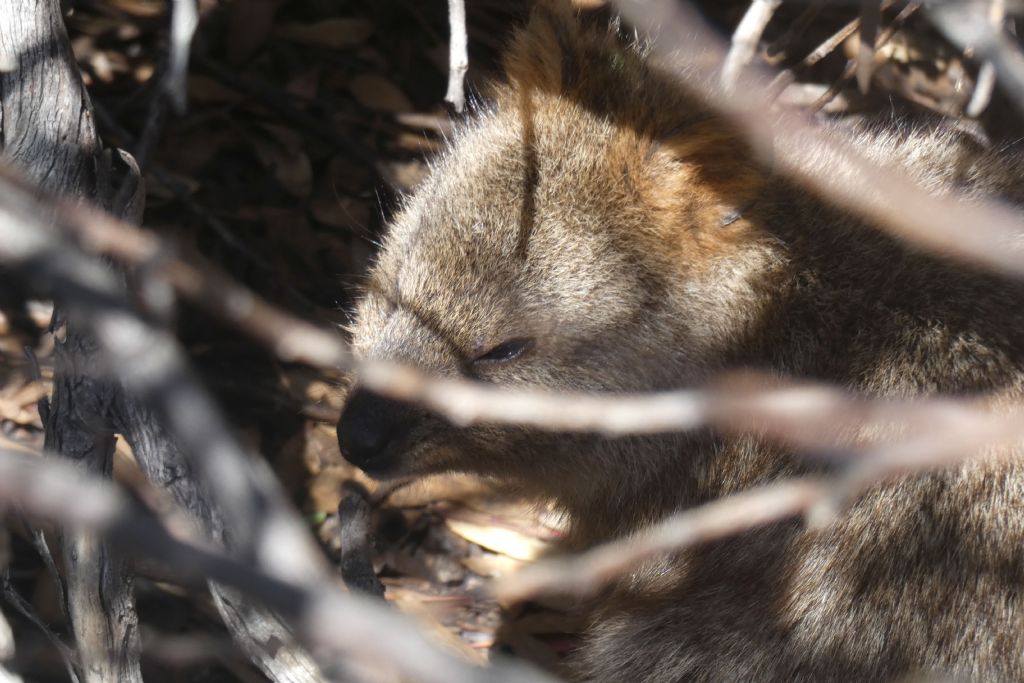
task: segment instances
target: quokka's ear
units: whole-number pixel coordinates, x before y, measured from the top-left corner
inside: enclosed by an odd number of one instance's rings
[[[710,228],[730,225],[746,217],[756,205],[770,176],[770,160],[759,158],[736,127],[722,117],[711,116],[656,135],[644,156],[644,162],[653,173],[647,176],[655,179],[655,186],[650,189],[659,204],[667,208],[677,205],[680,195],[694,202],[687,208],[691,213],[698,212],[701,225]]]
[[[571,89],[580,71],[580,27],[568,0],[540,0],[533,9],[528,24],[516,32],[504,56],[504,69],[511,83],[520,89],[529,90],[537,89],[549,92],[564,92]]]
[[[626,118],[635,124],[646,118],[641,101],[645,85],[656,78],[646,65],[640,49],[619,35],[617,23],[601,12],[578,13],[567,0],[537,0],[528,23],[514,34],[505,52],[503,66],[513,91],[526,92],[539,91],[565,97],[583,107],[613,118]]]

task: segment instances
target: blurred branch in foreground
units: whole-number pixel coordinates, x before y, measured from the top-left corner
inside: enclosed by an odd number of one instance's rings
[[[67,310],[70,319],[96,335],[104,375],[118,378],[153,405],[160,424],[182,445],[183,462],[211,492],[225,520],[211,535],[226,535],[252,567],[179,542],[173,557],[166,556],[165,531],[147,528],[147,539],[137,539],[141,529],[120,520],[128,508],[113,488],[74,478],[75,491],[53,487],[46,461],[0,467],[0,495],[32,512],[131,539],[174,567],[248,590],[300,623],[303,642],[332,648],[374,665],[385,661],[423,680],[484,680],[481,673],[448,660],[419,641],[397,616],[342,595],[328,585],[322,559],[264,467],[240,447],[193,378],[175,341],[129,305],[117,279],[79,246],[114,257],[260,339],[282,358],[332,370],[354,368],[365,386],[396,398],[419,401],[459,423],[504,422],[555,430],[586,430],[611,435],[695,429],[706,425],[763,433],[805,449],[833,447],[838,427],[863,430],[879,427],[910,432],[902,442],[861,452],[845,474],[833,478],[782,482],[682,514],[622,545],[609,546],[570,562],[569,571],[534,580],[533,588],[504,589],[520,596],[571,577],[582,587],[594,585],[651,555],[799,514],[834,507],[872,483],[902,472],[950,464],[994,443],[1017,443],[1024,432],[1018,418],[981,405],[931,399],[914,401],[856,399],[833,388],[776,386],[764,381],[639,396],[556,395],[535,390],[508,390],[462,381],[431,378],[412,368],[355,362],[340,336],[278,311],[213,269],[183,261],[159,238],[88,208],[42,195],[5,167],[0,173],[0,259],[74,306]],[[859,155],[841,131],[819,127],[790,112],[764,117],[766,80],[753,74],[727,97],[705,85],[714,79],[687,81],[687,86],[741,122],[761,150],[773,149],[780,170],[907,240],[1015,274],[1024,273],[1024,259],[1019,251],[1022,222],[1016,213],[997,203],[933,196],[892,169],[881,169]],[[655,50],[670,61],[680,57],[680,48],[724,57],[726,47],[694,13],[621,2],[639,26],[660,18],[663,25]],[[807,154],[824,152],[833,174],[810,174]],[[29,492],[46,489],[47,497],[32,497]],[[71,476],[59,466],[52,476]],[[64,501],[69,508],[46,508]]]
[[[949,40],[963,49],[972,49],[982,64],[982,75],[987,70],[995,73],[995,80],[1004,90],[1019,111],[1024,112],[1024,54],[1018,44],[1003,28],[1003,17],[1005,9],[1001,0],[991,3],[969,2],[942,2],[929,5],[927,14],[934,24]],[[980,110],[987,101],[979,98],[978,103],[971,102],[971,111]],[[979,76],[979,89],[991,86],[983,85],[988,77]]]
[[[225,427],[216,408],[194,382],[173,339],[135,315],[125,301],[113,274],[61,236],[37,212],[31,195],[6,184],[0,195],[0,258],[50,285],[53,294],[68,302],[70,319],[92,331],[99,345],[98,355],[106,374],[119,376],[130,390],[142,396],[183,449],[189,465],[203,486],[208,487],[227,519],[222,528],[242,557],[282,580],[293,581],[281,601],[290,602],[297,591],[316,591],[318,598],[305,600],[320,605],[331,602],[322,595],[329,581],[322,555],[317,551],[301,521],[276,489],[271,473],[243,452]],[[377,650],[365,646],[368,623],[322,626],[358,644],[375,668],[395,668],[420,680],[478,680],[479,674],[464,664],[460,674],[442,666],[443,655],[424,655],[423,648],[383,637],[374,640]],[[121,504],[108,501],[99,485],[74,497],[63,488],[45,496],[54,500],[84,501],[85,507],[55,508],[49,512],[68,522],[84,515],[90,529],[102,524],[90,516],[98,506],[107,525],[117,516],[104,506]],[[343,596],[337,615],[332,619],[348,619]],[[10,488],[18,481],[12,472],[2,486]],[[45,487],[37,482],[32,490],[42,497]],[[213,581],[224,579],[216,570],[207,575]],[[389,615],[387,608],[374,605],[375,609]],[[383,659],[376,658],[379,649],[387,654]],[[510,670],[510,680],[521,680]],[[392,624],[381,633],[394,632]]]
[[[717,110],[730,116],[740,125],[754,149],[765,159],[772,159],[774,168],[835,204],[863,216],[895,236],[923,248],[964,259],[1004,273],[1024,275],[1024,221],[1016,210],[999,202],[983,201],[952,193],[935,196],[898,170],[875,164],[858,152],[848,134],[839,128],[818,126],[797,112],[770,108],[770,74],[764,69],[749,68],[740,79],[740,85],[726,93],[714,86],[717,67],[727,56],[727,45],[690,4],[659,1],[617,0],[613,3],[644,36],[667,72],[675,76],[680,85]]]
[[[781,0],[753,0],[746,13],[733,34],[730,48],[721,71],[721,81],[724,88],[728,89],[734,87],[742,69],[748,65],[753,57],[763,33],[777,8],[781,5]]]
[[[834,448],[839,432],[904,432],[905,440],[874,450],[864,448],[845,477],[830,484],[798,482],[716,503],[710,511],[694,511],[674,530],[672,520],[664,524],[668,531],[652,532],[652,540],[602,555],[618,557],[616,570],[675,544],[687,544],[799,513],[841,494],[844,501],[871,483],[900,472],[946,465],[992,444],[1018,443],[1024,436],[1024,425],[1015,414],[1020,407],[1002,407],[998,411],[978,401],[970,403],[939,399],[904,400],[855,398],[840,390],[827,387],[780,385],[761,378],[740,382],[726,382],[710,388],[640,396],[551,395],[536,391],[513,391],[456,380],[429,378],[413,369],[381,364],[352,364],[339,336],[291,318],[264,304],[245,289],[211,285],[204,272],[172,259],[163,267],[172,283],[193,282],[187,287],[178,287],[184,294],[209,292],[208,302],[215,310],[236,311],[233,322],[254,331],[279,350],[284,342],[271,336],[272,330],[288,330],[288,343],[302,348],[301,335],[308,334],[320,356],[300,355],[301,360],[343,360],[359,370],[365,382],[394,396],[420,401],[460,422],[503,421],[559,430],[578,429],[612,434],[643,433],[691,429],[710,424],[726,429],[759,432],[806,450]],[[110,247],[120,257],[141,257],[159,243],[149,234],[75,207],[60,210],[61,228],[72,228],[94,247]],[[15,232],[2,232],[12,224],[0,222],[0,234],[8,245],[17,243]],[[603,562],[596,562],[594,582],[611,571]],[[580,565],[574,564],[566,576],[580,574]],[[26,191],[9,184],[2,186],[6,191]],[[537,585],[559,579],[533,579]],[[786,501],[786,491],[801,493]]]
[[[266,303],[255,294],[207,266],[196,265],[169,255],[173,252],[152,233],[124,224],[102,213],[57,200],[54,204],[57,230],[91,248],[114,257],[129,266],[143,267],[150,277],[166,279],[178,293],[264,342],[285,361],[305,363],[328,370],[354,369],[367,387],[393,397],[420,402],[460,424],[484,422],[512,423],[559,431],[590,431],[611,435],[681,431],[712,424],[760,429],[766,422],[788,424],[787,439],[803,419],[815,424],[834,422],[846,416],[865,422],[867,414],[922,426],[939,417],[943,422],[956,415],[972,420],[985,418],[989,411],[977,405],[932,399],[868,401],[822,387],[794,387],[754,381],[740,388],[732,382],[705,389],[681,390],[642,395],[555,394],[536,389],[511,389],[462,380],[430,377],[414,368],[378,362],[356,362],[340,334],[298,319]],[[0,198],[6,198],[6,204],[21,203],[20,222],[0,221],[0,259],[10,261],[27,259],[27,254],[14,252],[20,234],[39,235],[50,229],[38,213],[47,203],[11,171],[0,167]]]
[[[985,110],[991,100],[996,80],[996,69],[992,61],[986,60],[980,65],[976,86],[965,112],[968,116],[976,118]],[[1006,19],[1006,11],[1005,0],[992,0],[989,6],[988,19],[995,32],[1001,29]],[[941,30],[941,10],[938,15]]]
[[[89,477],[60,462],[0,450],[0,509],[13,510],[72,529],[87,529],[135,553],[139,553],[163,563],[184,581],[196,583],[212,580],[237,588],[286,616],[293,623],[300,637],[317,651],[343,655],[376,671],[391,669],[414,680],[437,683],[471,683],[489,681],[516,683],[539,683],[553,679],[524,667],[500,666],[485,670],[473,667],[429,644],[410,620],[362,596],[346,594],[330,583],[303,584],[272,577],[248,563],[230,558],[219,551],[171,537],[150,514],[133,506],[122,492],[109,483]]]
[[[766,382],[726,383],[706,389],[682,390],[637,396],[563,395],[534,390],[512,390],[459,380],[431,378],[412,368],[380,363],[355,363],[340,336],[285,314],[260,300],[255,294],[207,268],[196,267],[176,258],[167,258],[159,265],[145,270],[153,277],[166,277],[180,293],[261,339],[284,358],[336,371],[339,366],[359,370],[361,381],[371,388],[394,397],[423,403],[459,423],[506,422],[554,430],[592,431],[609,435],[680,431],[713,424],[733,429],[763,430],[806,447],[822,447],[828,439],[807,432],[809,426],[849,423],[862,426],[885,421],[917,429],[936,424],[977,424],[989,420],[1013,430],[1014,419],[996,414],[979,405],[933,399],[911,400],[867,400],[853,398],[844,392],[820,387],[774,386]],[[141,266],[168,251],[153,234],[131,227],[91,210],[58,202],[57,225],[68,235],[74,235],[89,246],[119,258],[130,265]],[[44,243],[48,227],[39,219],[40,201],[8,170],[0,170],[0,194],[8,207],[21,203],[20,221],[0,221],[0,257],[12,262],[41,257],[17,248],[27,234]],[[236,514],[245,530],[245,503]],[[151,340],[138,348],[164,348]],[[225,466],[207,463],[201,466],[214,469]],[[101,275],[93,273],[88,280],[95,283]],[[245,463],[245,456],[239,454],[231,457]],[[114,296],[93,291],[92,296]],[[69,260],[67,250],[60,260]],[[153,375],[153,365],[144,374]]]
[[[540,562],[498,583],[494,590],[501,600],[521,600],[540,593],[552,592],[586,596],[650,558],[802,515],[811,527],[825,527],[866,488],[894,477],[955,465],[987,448],[1016,446],[1018,450],[986,453],[985,457],[1020,457],[1019,447],[1024,443],[1024,427],[1020,414],[1002,415],[984,411],[972,412],[959,405],[935,403],[932,411],[918,404],[920,421],[916,437],[869,447],[861,452],[847,452],[839,474],[829,477],[810,477],[784,480],[730,496],[673,515],[632,536],[600,546],[576,556]],[[768,432],[791,442],[803,440],[803,447],[828,449],[834,438],[820,441],[813,434],[817,420],[840,419],[842,424],[829,423],[828,431],[845,431],[857,410],[856,406],[838,407],[833,416],[797,410],[790,416],[781,415],[793,408],[784,397],[775,404],[774,417],[770,409],[763,417]],[[879,422],[869,421],[859,424],[859,431],[884,431]],[[894,415],[890,418],[898,422],[911,415]],[[836,451],[827,450],[835,459]]]

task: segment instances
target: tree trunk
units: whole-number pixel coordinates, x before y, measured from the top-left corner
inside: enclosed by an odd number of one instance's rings
[[[48,192],[85,199],[127,220],[140,222],[144,195],[135,162],[127,155],[105,157],[93,121],[91,106],[72,55],[57,0],[0,0],[0,130],[3,142],[3,160],[17,164]],[[94,340],[71,325],[58,326],[54,390],[46,426],[46,447],[97,474],[110,475],[115,431],[123,434],[132,447],[141,470],[159,486],[167,488],[208,534],[222,543],[227,542],[224,521],[173,440],[164,432],[152,410],[110,377],[98,374]],[[85,681],[139,681],[139,643],[130,572],[98,540],[87,535],[66,535],[63,540],[68,577],[67,590],[71,621],[82,655]],[[319,683],[325,679],[311,658],[295,644],[289,629],[273,612],[247,603],[240,595],[215,585],[211,587],[217,606],[236,641],[271,680],[287,683]],[[119,192],[122,183],[114,181],[115,171],[135,186],[135,192]],[[126,200],[123,206],[112,206],[115,197]],[[59,301],[55,320],[61,319]]]
[[[3,143],[3,161],[17,165],[49,192],[107,206],[107,197],[99,196],[110,184],[88,97],[73,57],[61,14],[59,0],[0,0],[0,127]],[[67,579],[67,601],[72,627],[81,656],[83,679],[92,683],[142,681],[139,665],[140,646],[131,575],[123,559],[112,554],[106,544],[90,533],[65,533],[62,538]],[[46,450],[69,459],[91,473],[110,476],[115,438],[107,416],[118,391],[112,382],[98,378],[92,360],[94,342],[71,327],[58,337],[53,395],[46,424]]]

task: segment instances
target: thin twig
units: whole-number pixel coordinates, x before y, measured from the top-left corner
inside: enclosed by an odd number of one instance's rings
[[[830,54],[860,28],[860,16],[844,26],[809,53],[798,65],[801,68],[808,68],[815,65]],[[883,11],[891,7],[900,0],[884,0],[880,6]]]
[[[990,102],[994,89],[996,78],[995,65],[990,61],[984,61],[980,67],[974,90],[965,111],[966,115],[972,118],[976,118],[982,114]],[[988,18],[995,30],[1000,30],[1005,19],[1005,0],[991,0],[989,7]]]
[[[802,514],[810,526],[819,528],[835,520],[837,513],[870,486],[910,472],[918,473],[949,466],[978,455],[982,448],[1020,446],[1024,441],[1024,427],[1020,423],[1020,415],[1002,416],[994,414],[950,415],[948,422],[937,412],[917,427],[922,433],[900,442],[878,446],[852,460],[845,473],[828,479],[802,478],[787,480],[735,494],[671,516],[622,540],[610,542],[574,557],[537,563],[496,584],[495,591],[502,600],[521,600],[541,592],[555,592],[586,596],[654,556],[723,538]],[[803,431],[817,432],[815,415],[806,414],[799,416],[763,415],[769,433],[799,442]],[[813,436],[803,441],[805,446],[823,445],[829,440]],[[1000,451],[1001,456],[1019,457],[1020,451]],[[861,429],[872,429],[864,423]]]
[[[178,114],[183,114],[187,106],[187,84],[188,63],[192,39],[198,23],[197,0],[174,0],[172,4],[168,69],[163,86],[167,95]]]
[[[949,2],[929,5],[928,16],[946,37],[963,49],[972,48],[977,58],[993,65],[998,82],[1018,109],[1024,113],[1024,51],[1003,31],[1001,22],[994,25],[983,4],[971,2]]]
[[[32,607],[16,590],[10,580],[9,576],[6,571],[0,576],[0,588],[6,601],[26,619],[38,629],[56,649],[62,660],[71,683],[79,683],[80,680],[76,671],[77,657],[74,651],[36,615]]]
[[[869,91],[872,73],[873,73],[877,34],[881,21],[882,12],[879,0],[861,0],[859,43],[856,72],[858,86],[861,93],[865,94]]]
[[[467,47],[466,17],[464,0],[448,0],[450,33],[449,50],[449,77],[445,101],[451,104],[457,113],[462,113],[465,107],[465,100],[464,79],[469,66]]]
[[[808,108],[812,111],[819,111],[835,98],[843,87],[856,74],[860,61],[849,61],[839,78]],[[888,43],[905,21],[921,8],[921,2],[911,0],[878,37],[875,44],[876,51]]]
[[[860,25],[860,18],[858,17],[845,25],[813,50],[797,64],[776,74],[774,78],[766,88],[770,100],[774,100],[786,87],[795,80],[795,73],[805,70],[816,64],[830,54],[847,39],[857,31]],[[883,11],[894,5],[899,0],[883,0],[881,7]]]
[[[989,105],[994,90],[996,79],[995,65],[990,61],[985,61],[980,67],[972,96],[964,112],[968,117],[976,118],[982,114]]]
[[[757,48],[758,43],[774,13],[781,4],[781,0],[753,0],[734,32],[732,36],[731,45],[723,65],[721,75],[721,82],[724,88],[731,89],[736,85],[740,72],[751,60]]]
[[[783,35],[767,47],[765,51],[765,62],[774,66],[786,61],[789,57],[787,50],[796,39],[802,36],[826,4],[826,0],[812,0],[797,18],[792,22]]]
[[[775,169],[829,201],[871,221],[894,236],[930,250],[964,259],[1000,272],[1019,275],[1024,274],[1024,220],[1015,209],[995,201],[976,201],[953,191],[939,196],[925,189],[897,169],[874,164],[857,151],[856,145],[842,129],[820,127],[796,112],[782,110],[769,117],[763,114],[768,105],[768,78],[764,72],[748,74],[747,86],[725,94],[712,87],[714,62],[724,59],[726,47],[690,3],[642,2],[638,0],[616,0],[616,7],[647,35],[665,69],[677,75],[682,86],[737,122],[754,149],[773,161]],[[680,65],[680,58],[688,56],[685,67]]]
[[[26,533],[30,536],[33,545],[53,583],[58,605],[62,615],[68,617],[70,610],[68,602],[68,588],[65,580],[58,568],[46,538],[45,532],[39,528],[33,527],[26,522],[24,525]]]
[[[667,552],[718,539],[804,513],[830,490],[823,481],[812,479],[796,479],[745,491],[672,516],[623,540],[602,545],[581,554],[562,559],[542,561],[499,580],[494,586],[494,592],[502,602],[519,601],[541,593],[561,593],[583,596],[591,595],[609,581],[621,576],[647,559]]]
[[[159,141],[166,113],[166,102],[172,100],[166,93],[180,86],[168,83],[165,90],[158,91],[153,93],[148,104],[146,117],[141,131],[132,149],[132,153],[140,168],[144,171],[149,169],[152,154]],[[165,80],[170,81],[172,77],[168,75]],[[177,5],[183,0],[176,0]],[[113,205],[119,205],[116,200]]]
[[[711,424],[725,424],[739,416],[753,426],[764,421],[801,418],[826,424],[848,414],[897,419],[909,424],[923,423],[939,415],[974,420],[990,413],[976,405],[952,403],[935,399],[862,401],[836,389],[759,383],[738,390],[727,384],[706,389],[679,390],[639,395],[560,394],[534,389],[511,389],[456,379],[431,377],[414,368],[383,362],[355,362],[340,335],[284,313],[261,300],[257,295],[210,269],[170,257],[154,274],[165,277],[182,296],[199,304],[263,342],[284,359],[331,370],[355,369],[365,387],[398,399],[419,402],[462,425],[483,422],[511,423],[559,431],[591,431],[611,435],[681,431]],[[53,213],[61,230],[89,248],[114,257],[130,265],[144,264],[161,251],[161,242],[153,233],[135,228],[93,210],[57,201]],[[45,215],[17,174],[0,166],[0,195],[26,205],[20,223],[0,220],[0,259],[13,263],[28,256],[18,252],[19,241],[30,235],[42,240],[51,228],[40,216]]]

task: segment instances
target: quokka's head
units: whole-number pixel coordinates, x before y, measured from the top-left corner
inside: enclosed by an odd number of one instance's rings
[[[727,311],[729,292],[742,297],[742,288],[727,280],[756,233],[750,220],[735,213],[755,195],[762,178],[742,144],[723,122],[707,115],[645,64],[641,53],[605,31],[581,28],[572,17],[544,8],[516,37],[504,61],[510,82],[495,87],[491,104],[465,125],[389,229],[356,315],[352,341],[357,357],[411,364],[436,375],[464,377],[505,386],[534,386],[567,391],[639,391],[678,385],[707,370],[733,330]],[[337,429],[343,455],[372,475],[385,477],[453,470],[528,477],[566,477],[580,465],[556,455],[590,437],[554,437],[508,427],[480,426],[460,429],[420,409],[387,400],[359,389],[357,377]]]

